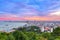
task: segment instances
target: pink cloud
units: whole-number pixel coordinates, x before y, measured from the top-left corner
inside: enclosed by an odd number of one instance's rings
[[[50,12],[49,16],[60,16],[60,11],[56,11],[51,13]]]
[[[31,20],[42,21],[59,21],[60,19],[60,17],[58,16],[54,17],[56,16],[42,16],[44,17],[40,16],[34,16],[30,17],[32,16],[28,17],[30,16],[26,16],[24,17],[0,17],[0,20],[28,20],[33,21]]]
[[[0,20],[29,20],[33,21],[31,20],[42,21],[60,21],[60,12],[58,11],[57,11],[50,13],[46,16],[36,16],[38,15],[34,16],[29,16],[30,15],[38,13],[39,12],[35,12],[34,10],[31,12],[27,12],[26,13],[25,12],[26,16],[21,16],[9,13],[7,14],[0,14]],[[28,14],[28,17],[27,15]]]

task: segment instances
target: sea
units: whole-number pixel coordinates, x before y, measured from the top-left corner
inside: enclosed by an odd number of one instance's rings
[[[26,24],[28,23],[18,22],[12,22],[0,21],[0,31],[7,32],[9,32],[13,30],[13,28],[14,28],[22,27]]]

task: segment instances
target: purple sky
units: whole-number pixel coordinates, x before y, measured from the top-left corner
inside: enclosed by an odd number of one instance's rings
[[[52,18],[52,20],[58,19],[57,20],[60,20],[60,0],[0,0],[0,20],[6,20],[7,19],[8,20],[8,17],[10,17],[10,20],[12,20],[13,17],[17,17],[17,19],[19,19],[20,20],[21,18],[23,19],[27,19],[27,18],[22,18],[22,17],[27,17],[28,16],[28,18],[31,17],[33,18],[33,20],[37,20],[37,19],[34,19],[35,18],[38,16],[38,20],[40,20],[41,18],[43,18],[42,21],[43,19],[47,19],[48,20],[48,18],[54,17],[54,18]],[[47,18],[47,17],[49,17]],[[45,18],[44,18],[45,17]],[[19,18],[20,18],[20,19]],[[15,20],[15,19],[14,19]],[[30,19],[29,19],[30,20]]]

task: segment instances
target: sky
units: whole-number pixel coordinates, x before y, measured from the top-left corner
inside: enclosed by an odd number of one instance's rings
[[[60,21],[60,0],[0,0],[0,20],[28,20],[33,21],[31,20],[40,21]]]

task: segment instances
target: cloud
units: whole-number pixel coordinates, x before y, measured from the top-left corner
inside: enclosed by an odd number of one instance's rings
[[[30,17],[26,16],[25,17],[24,16],[25,20],[29,20],[33,21],[31,20],[40,21],[59,21],[60,19],[60,17],[58,15],[57,17],[53,16],[34,16]]]
[[[5,12],[0,12],[0,17],[8,17],[6,18],[13,17],[19,17],[17,15]]]
[[[16,21],[24,20],[35,21],[60,21],[60,17],[58,16],[26,16],[22,17],[0,17],[0,20],[16,20],[14,21],[18,20]]]
[[[31,7],[25,7],[27,8],[20,9],[20,10],[16,15],[23,17],[24,16],[39,16],[40,12]]]
[[[41,16],[41,15],[46,15],[49,14],[49,12],[52,12],[53,10],[56,10],[57,8],[60,8],[60,1],[56,1],[56,0],[55,1],[52,1],[52,0],[7,0],[7,1],[4,1],[4,2],[2,1],[2,3],[0,3],[1,5],[0,5],[0,11],[3,11],[3,12],[8,12],[8,13],[17,14],[17,13],[21,15],[33,15],[34,16],[34,15],[36,16],[37,15],[39,16],[40,15]],[[30,11],[33,10],[33,9],[42,13],[33,13]],[[29,14],[27,14],[28,13],[27,11],[29,10],[30,13]],[[26,11],[26,12],[25,12]],[[23,13],[24,12],[24,13]],[[31,13],[31,14],[30,14]]]
[[[60,20],[60,11],[59,13],[60,5],[60,0],[56,1],[58,0],[6,0],[8,1],[3,1],[1,2],[0,0],[0,19],[3,20],[1,19],[8,20],[39,20],[37,21],[44,20]]]
[[[60,11],[56,11],[49,14],[51,16],[60,16]]]

